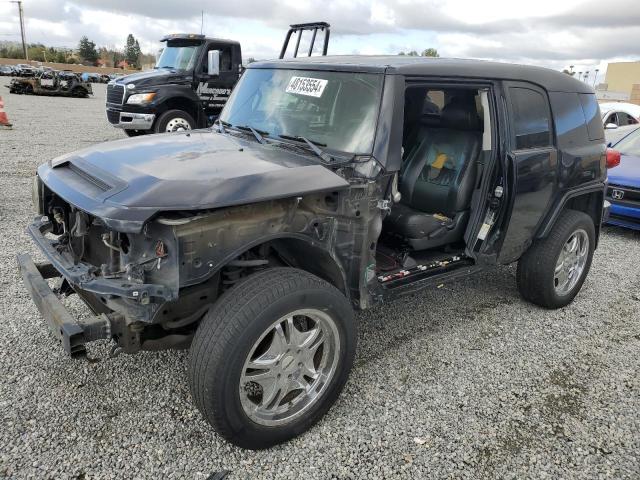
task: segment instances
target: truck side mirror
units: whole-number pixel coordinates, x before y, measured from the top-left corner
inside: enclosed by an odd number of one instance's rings
[[[605,125],[605,129],[617,129],[618,127],[618,125],[614,123],[609,123]]]
[[[220,50],[209,50],[208,53],[208,75],[213,76],[218,76],[220,72]]]

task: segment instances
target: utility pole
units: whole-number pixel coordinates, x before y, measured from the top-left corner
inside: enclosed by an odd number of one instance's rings
[[[24,19],[24,15],[22,5],[22,0],[11,0],[11,3],[15,3],[18,4],[20,24],[22,44],[23,49],[23,53],[25,60],[29,60],[28,55],[25,37]]]

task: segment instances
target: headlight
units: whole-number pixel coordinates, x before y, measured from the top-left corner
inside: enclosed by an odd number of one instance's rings
[[[126,104],[134,104],[138,105],[150,103],[156,95],[156,93],[145,93],[141,94],[135,94],[130,96],[127,100]]]

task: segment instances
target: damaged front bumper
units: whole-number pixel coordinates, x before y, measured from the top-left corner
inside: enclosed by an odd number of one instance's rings
[[[41,314],[47,322],[53,335],[60,341],[65,351],[72,356],[83,355],[86,351],[85,344],[92,341],[103,339],[111,338],[111,330],[112,314],[103,314],[80,320],[74,319],[64,306],[57,296],[51,289],[45,279],[57,276],[57,272],[50,263],[36,265],[28,254],[19,254],[17,259],[24,283]]]
[[[53,333],[62,343],[64,349],[71,355],[83,354],[85,350],[84,343],[96,340],[110,338],[120,333],[123,320],[132,321],[149,321],[159,303],[173,298],[172,292],[163,285],[131,283],[115,278],[106,278],[95,275],[95,267],[82,262],[75,263],[57,250],[58,243],[44,236],[52,230],[52,223],[45,217],[39,217],[27,228],[28,232],[47,259],[48,263],[36,265],[28,254],[21,254],[17,256],[18,263],[25,285],[42,315],[49,325]],[[94,296],[110,307],[111,311],[80,320],[74,319],[45,280],[54,277],[62,277],[85,299],[86,294]]]

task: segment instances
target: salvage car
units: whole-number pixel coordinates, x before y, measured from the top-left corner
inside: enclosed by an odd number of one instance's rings
[[[36,74],[37,70],[33,66],[26,64],[17,64],[14,68],[15,74],[16,76],[21,77],[34,77]]]
[[[636,129],[612,146],[620,154],[619,164],[614,170],[609,171],[608,178],[607,200],[611,203],[611,210],[607,223],[640,231],[640,129]]]
[[[328,411],[346,383],[356,352],[357,327],[354,312],[503,264],[518,263],[516,283],[523,299],[545,308],[556,309],[571,303],[583,286],[596,248],[603,218],[607,159],[602,121],[593,88],[566,75],[543,68],[477,61],[396,56],[341,56],[301,58],[252,63],[244,73],[213,128],[109,142],[59,157],[40,166],[33,183],[34,208],[39,212],[27,230],[48,261],[37,265],[27,253],[18,257],[24,283],[53,332],[70,355],[84,354],[88,341],[112,339],[114,353],[190,347],[188,379],[194,403],[217,432],[237,446],[254,449],[270,447],[306,431]],[[58,297],[77,293],[94,315],[74,319]],[[54,292],[45,281],[56,276],[62,280]]]
[[[44,71],[34,78],[13,79],[8,86],[10,93],[21,94],[27,94],[53,96],[66,96],[82,98],[86,98],[93,93],[91,84],[87,82],[83,82],[78,74],[68,71]]]

